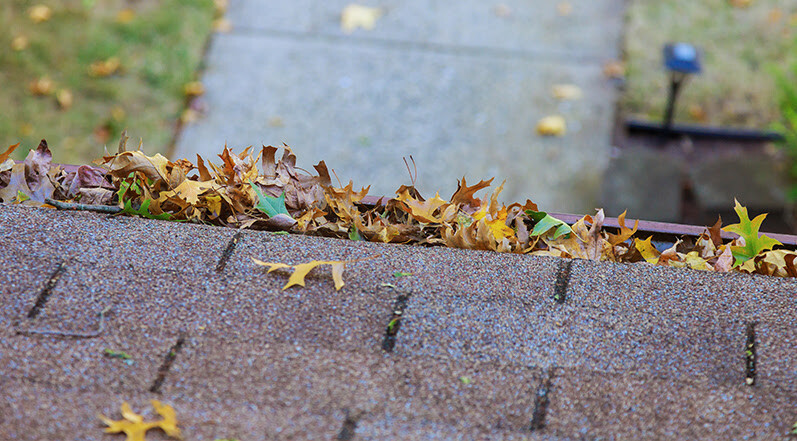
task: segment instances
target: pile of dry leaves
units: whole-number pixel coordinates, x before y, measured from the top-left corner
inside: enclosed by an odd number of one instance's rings
[[[625,225],[625,213],[618,218],[621,228],[613,234],[603,229],[604,213],[600,210],[570,225],[542,211],[531,201],[506,205],[497,202],[503,185],[479,198],[476,193],[489,187],[492,179],[468,186],[464,177],[448,201],[437,195],[426,200],[414,186],[401,186],[393,198],[366,203],[367,187],[356,191],[351,184],[334,186],[324,161],[314,166],[315,174],[296,168],[296,155],[285,145],[281,159],[276,159],[277,147],[262,147],[255,157],[251,147],[236,155],[226,147],[219,156],[221,165],[206,163],[198,154],[196,164],[184,159],[171,161],[159,154],[148,156],[139,150],[126,150],[127,137],[123,135],[116,153],[68,172],[61,167],[51,165],[51,153],[45,140],[19,164],[8,158],[17,145],[0,155],[0,199],[6,203],[32,204],[46,207],[99,210],[166,220],[199,222],[238,228],[268,229],[382,242],[448,246],[461,248],[623,262],[647,262],[651,264],[725,272],[733,270],[777,276],[797,277],[796,252],[773,248],[781,243],[758,233],[764,215],[749,220],[746,208],[737,203],[735,208],[741,222],[723,228],[741,236],[728,243],[722,243],[720,222],[709,228],[692,244],[677,243],[662,253],[654,247],[650,238],[635,238],[638,222],[631,228]]]

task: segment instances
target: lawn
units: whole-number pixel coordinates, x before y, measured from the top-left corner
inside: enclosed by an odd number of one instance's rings
[[[625,41],[627,85],[621,104],[625,114],[660,120],[664,111],[668,79],[662,67],[662,47],[667,42],[680,41],[692,43],[701,48],[703,59],[703,73],[692,78],[682,90],[675,116],[676,121],[742,127],[765,128],[780,118],[779,93],[774,78],[773,70],[785,70],[797,61],[795,42],[797,35],[797,0],[633,0],[629,3]]]
[[[210,33],[215,11],[214,0],[43,0],[36,2],[21,0],[3,0],[0,4],[0,27],[5,30],[0,37],[0,104],[0,149],[21,141],[22,146],[14,156],[20,159],[44,137],[50,143],[56,162],[82,164],[101,156],[104,144],[112,145],[126,127],[132,139],[144,138],[148,152],[166,152],[172,142],[177,121],[185,104],[184,85],[195,79],[205,44]],[[49,7],[49,18],[44,8],[36,9],[37,4]]]

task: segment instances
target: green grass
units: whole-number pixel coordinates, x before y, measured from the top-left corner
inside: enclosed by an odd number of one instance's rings
[[[764,129],[781,118],[778,103],[779,92],[772,71],[785,69],[797,61],[797,51],[793,50],[797,33],[797,0],[755,0],[746,8],[734,8],[729,0],[631,0],[628,10],[625,43],[627,70],[627,87],[621,102],[624,113],[658,120],[663,117],[668,79],[662,67],[662,46],[668,42],[681,41],[695,44],[703,50],[703,73],[690,79],[681,92],[675,117],[677,121]],[[706,113],[703,120],[690,114],[689,107],[699,106]]]
[[[21,158],[43,138],[48,140],[57,163],[86,163],[102,155],[105,143],[110,146],[125,127],[133,140],[144,138],[148,152],[166,152],[172,140],[176,123],[185,103],[183,85],[194,79],[213,20],[214,10],[213,0],[140,0],[133,2],[121,0],[41,0],[40,4],[48,5],[53,11],[51,20],[36,24],[29,19],[28,10],[35,2],[20,0],[3,0],[0,5],[0,28],[5,29],[0,38],[0,85],[0,149],[15,143],[22,143],[14,157]],[[73,95],[73,105],[67,109],[60,109],[54,95],[35,97],[28,89],[29,82],[43,76],[49,77],[56,85],[55,90],[70,89]],[[91,63],[116,56],[121,60],[121,72],[107,77],[93,77],[88,74]],[[22,51],[11,51],[12,38],[20,35],[26,36],[30,44]],[[126,7],[132,8],[135,13],[129,23],[117,22],[117,13]]]

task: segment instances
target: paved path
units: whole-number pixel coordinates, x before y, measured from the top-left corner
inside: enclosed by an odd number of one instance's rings
[[[225,143],[238,149],[248,145],[289,143],[298,154],[300,166],[307,168],[323,158],[344,182],[353,179],[358,186],[372,185],[370,194],[389,194],[410,180],[401,157],[413,156],[418,164],[417,184],[424,195],[449,197],[456,188],[456,179],[465,175],[469,182],[495,176],[498,184],[505,178],[504,202],[532,199],[545,209],[568,212],[588,212],[598,205],[603,172],[608,163],[610,133],[617,90],[601,73],[604,62],[619,58],[624,0],[572,0],[572,13],[560,15],[556,2],[538,0],[487,2],[479,0],[445,1],[363,1],[386,11],[371,31],[342,32],[339,17],[348,0],[275,2],[232,0],[228,12],[234,30],[214,37],[209,50],[204,78],[208,111],[203,119],[185,128],[178,142],[175,156],[192,158],[195,153],[214,158]],[[544,139],[534,132],[538,119],[551,114],[563,114],[568,122],[566,137]],[[571,82],[584,90],[583,99],[561,103],[551,96],[552,85]],[[497,6],[510,14],[496,14]]]

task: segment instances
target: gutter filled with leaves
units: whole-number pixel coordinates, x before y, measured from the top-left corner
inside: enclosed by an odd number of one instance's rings
[[[225,146],[220,156],[221,165],[206,163],[198,154],[196,165],[185,159],[170,161],[162,155],[149,156],[126,148],[127,138],[123,133],[117,152],[94,161],[97,166],[63,167],[51,163],[52,156],[45,140],[19,164],[8,158],[18,144],[0,155],[0,198],[4,202],[64,209],[94,210],[163,220],[196,222],[237,228],[264,229],[380,242],[449,247],[620,262],[646,262],[650,264],[722,272],[737,271],[774,276],[797,277],[796,252],[783,247],[797,244],[795,236],[780,235],[781,240],[758,233],[765,214],[750,220],[746,208],[737,201],[735,208],[740,222],[722,228],[720,221],[706,228],[646,222],[635,221],[633,227],[626,224],[625,213],[608,221],[602,209],[589,216],[556,215],[542,211],[531,200],[507,205],[497,202],[504,184],[478,198],[474,194],[491,186],[492,178],[469,186],[463,177],[451,199],[423,198],[414,186],[401,185],[393,198],[368,197],[368,187],[355,191],[352,184],[334,186],[324,161],[314,166],[315,174],[296,168],[296,157],[286,145],[281,159],[276,160],[277,147],[262,147],[256,158],[251,147],[236,155]],[[688,235],[692,238],[677,238],[664,249],[651,232]]]

